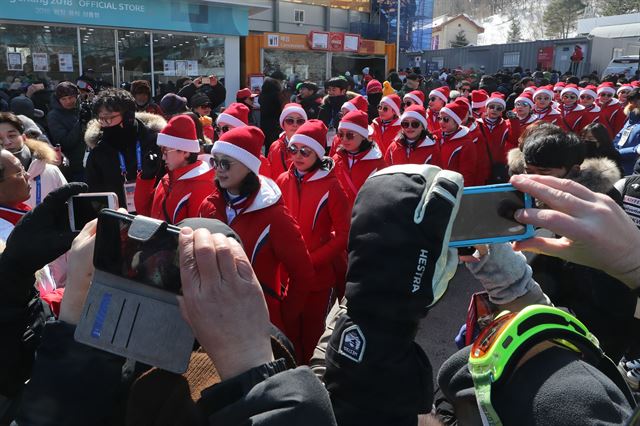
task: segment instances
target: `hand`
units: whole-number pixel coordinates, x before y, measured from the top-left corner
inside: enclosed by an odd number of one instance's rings
[[[545,228],[563,237],[557,239],[536,237],[528,240],[514,243],[514,250],[529,251],[561,258],[568,261],[602,270],[633,288],[640,287],[640,257],[632,254],[640,251],[640,231],[623,210],[608,196],[596,193],[575,182],[548,176],[527,176],[519,175],[511,178],[511,182],[514,187],[533,196],[548,205],[552,209],[523,209],[516,212],[515,217],[519,222]]]
[[[56,158],[55,163],[56,166],[61,166],[63,163],[63,156],[60,145],[56,145],[54,148]]]
[[[194,81],[193,79],[193,84],[194,84],[196,88],[198,88],[202,86],[202,77],[197,77]]]
[[[155,179],[157,176],[162,163],[162,159],[158,153],[150,151],[143,157],[142,168],[140,177],[145,180],[150,179]]]
[[[94,273],[93,258],[97,225],[97,218],[86,224],[78,236],[74,240],[68,258],[68,274],[66,287],[60,310],[59,319],[70,324],[77,324],[80,318],[89,287]]]
[[[187,227],[182,229],[179,238],[179,250],[183,296],[179,297],[180,308],[184,318],[190,325],[195,336],[211,358],[223,380],[236,376],[253,368],[273,360],[270,342],[269,320],[267,308],[259,283],[243,250],[238,242],[221,234],[211,234],[208,230],[200,229],[194,231]]]
[[[471,263],[479,263],[481,258],[489,253],[489,246],[485,244],[481,244],[472,247],[477,251],[473,253],[465,255],[459,255],[459,259],[464,262]]]
[[[209,75],[210,81],[210,86],[216,86],[218,84],[218,80],[217,76],[213,75],[211,75],[210,77]]]

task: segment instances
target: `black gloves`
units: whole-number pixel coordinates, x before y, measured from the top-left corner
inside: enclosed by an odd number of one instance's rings
[[[425,165],[401,165],[387,168],[368,179],[360,190],[353,209],[349,246],[349,259],[346,288],[347,313],[338,320],[327,349],[324,381],[330,393],[338,425],[377,424],[416,425],[418,414],[430,412],[433,399],[431,366],[425,354],[414,341],[420,319],[426,315],[428,307],[441,296],[457,266],[457,253],[448,248],[449,238],[462,193],[463,181],[460,174]]]
[[[13,304],[27,304],[33,288],[33,276],[36,271],[68,251],[76,234],[70,230],[67,202],[70,197],[87,191],[87,185],[83,183],[70,183],[51,192],[40,205],[24,216],[11,233],[7,241],[5,250],[0,257],[0,280],[3,296],[0,305]]]
[[[151,179],[155,179],[158,175],[162,162],[161,156],[156,152],[150,151],[143,157],[142,164],[141,178],[146,180]]]

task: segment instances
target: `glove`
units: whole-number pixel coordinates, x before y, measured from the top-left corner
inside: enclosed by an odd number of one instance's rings
[[[34,273],[69,250],[76,234],[70,230],[67,202],[70,197],[87,191],[87,184],[74,182],[63,186],[50,193],[39,206],[24,216],[14,229],[7,240],[5,249],[0,258],[0,284],[3,296],[0,303],[28,303],[33,285]],[[29,284],[23,287],[22,283]]]
[[[141,178],[146,180],[151,179],[155,179],[158,175],[162,160],[159,154],[150,150],[143,158],[142,165]]]
[[[346,290],[347,312],[337,322],[327,348],[327,367],[324,377],[327,389],[331,396],[338,425],[373,424],[415,425],[418,413],[430,412],[433,395],[431,366],[424,352],[414,341],[420,320],[427,312],[428,308],[443,292],[458,266],[457,251],[448,248],[452,225],[462,196],[463,180],[460,174],[426,165],[391,166],[370,177],[360,190],[353,209],[349,245],[349,255]],[[372,373],[379,385],[371,388]],[[387,269],[377,265],[394,265]]]

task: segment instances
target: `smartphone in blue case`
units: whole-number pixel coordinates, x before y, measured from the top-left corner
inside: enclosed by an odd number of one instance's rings
[[[510,184],[490,185],[464,188],[460,206],[452,228],[449,247],[463,247],[481,244],[493,244],[523,240],[533,237],[534,229],[532,225],[525,225],[518,222],[514,219],[514,212],[519,209],[532,207],[533,203],[531,196],[517,190]]]

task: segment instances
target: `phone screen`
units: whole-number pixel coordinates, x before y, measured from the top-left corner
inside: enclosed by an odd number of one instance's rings
[[[516,210],[525,207],[524,194],[519,191],[501,191],[499,192],[469,193],[463,194],[458,212],[452,228],[451,241],[462,241],[501,237],[517,236],[526,232],[526,227],[515,220],[513,216]]]
[[[98,221],[94,259],[94,264],[97,269],[131,280],[175,293],[180,293],[181,284],[179,262],[177,249],[179,231],[171,228],[157,231],[150,239],[144,242],[131,239],[128,235],[131,219],[120,218],[112,214],[102,214]]]
[[[92,196],[72,197],[71,200],[72,205],[74,222],[73,221],[74,230],[80,231],[90,221],[98,217],[100,211],[105,208],[109,208],[109,197],[104,195]]]

